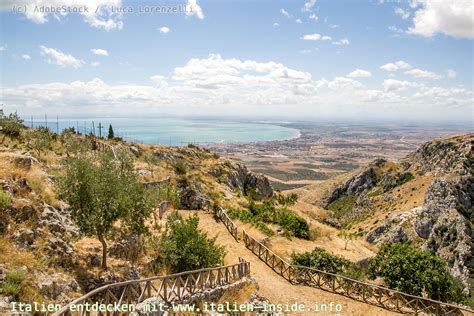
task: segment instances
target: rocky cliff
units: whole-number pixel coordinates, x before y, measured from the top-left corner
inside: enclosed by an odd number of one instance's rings
[[[377,160],[352,178],[336,187],[327,194],[326,206],[339,221],[357,228],[359,232],[366,230],[366,240],[372,243],[410,242],[432,251],[447,262],[452,274],[460,279],[468,293],[470,273],[474,267],[474,256],[472,227],[474,216],[473,202],[474,198],[474,161],[473,154],[474,134],[439,139],[425,143],[416,151],[398,163]]]

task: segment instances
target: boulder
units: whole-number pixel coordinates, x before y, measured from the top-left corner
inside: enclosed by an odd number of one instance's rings
[[[192,210],[209,209],[211,206],[211,202],[209,198],[202,192],[202,188],[198,183],[193,185],[188,185],[182,188],[180,192],[180,207],[184,209]]]
[[[130,146],[130,150],[135,157],[139,157],[140,155],[141,154],[139,149],[135,146]]]
[[[38,160],[30,155],[29,153],[28,153],[23,154],[23,155],[15,157],[14,160],[15,165],[26,170],[30,170],[32,166],[34,163],[38,163]]]

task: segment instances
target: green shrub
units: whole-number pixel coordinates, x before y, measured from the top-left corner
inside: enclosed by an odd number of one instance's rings
[[[341,218],[352,210],[355,204],[357,198],[353,196],[350,196],[344,195],[330,204],[328,205],[328,209],[334,212],[334,214],[337,219],[341,219]]]
[[[286,209],[277,209],[274,219],[274,222],[280,226],[285,230],[293,236],[305,239],[309,239],[309,226],[306,220],[303,218]]]
[[[338,274],[342,274],[345,270],[353,264],[350,261],[346,259],[330,253],[320,248],[316,248],[312,251],[299,254],[292,254],[292,264],[314,268],[323,271]]]
[[[281,227],[286,232],[287,236],[293,236],[305,239],[309,239],[309,225],[305,219],[295,214],[291,211],[285,208],[276,208],[273,200],[265,201],[262,203],[257,203],[251,199],[247,210],[229,210],[228,215],[233,219],[238,219],[246,223],[251,223],[258,228],[264,233],[271,236],[273,233],[266,224],[275,224]]]
[[[399,186],[404,184],[414,179],[416,179],[415,178],[412,173],[408,172],[407,172],[400,175],[399,176],[397,180],[397,184],[395,185]]]
[[[224,247],[215,244],[215,238],[211,239],[207,238],[207,233],[198,230],[199,218],[195,215],[187,219],[183,219],[177,212],[173,212],[168,218],[165,230],[158,244],[159,256],[161,262],[173,272],[179,272],[203,268],[212,267],[218,264],[223,264],[225,253]]]
[[[177,174],[183,175],[187,173],[187,167],[186,162],[182,159],[178,159],[173,165],[173,167],[174,169]]]
[[[0,132],[10,137],[14,138],[18,138],[21,134],[21,132],[25,127],[23,124],[24,121],[20,118],[16,112],[14,113],[9,114],[9,116],[5,116],[2,111],[1,113],[0,111]]]
[[[386,285],[391,288],[414,295],[420,296],[425,292],[431,299],[457,302],[462,300],[462,295],[459,295],[459,285],[450,274],[446,263],[440,258],[430,252],[413,247],[406,243],[396,243],[383,245],[378,254],[369,260],[369,278],[374,279],[377,277],[382,277]]]
[[[17,298],[21,290],[22,284],[25,279],[25,275],[23,271],[21,270],[13,270],[7,272],[5,278],[4,282],[1,288],[0,287],[0,292],[5,296],[14,296]]]
[[[1,190],[0,191],[0,210],[4,210],[11,206],[11,201],[12,203],[10,196],[5,191]]]
[[[32,131],[28,136],[28,143],[31,148],[36,151],[37,155],[40,156],[42,152],[47,150],[51,148],[54,139],[54,135],[53,134],[49,129],[42,127],[41,127]]]

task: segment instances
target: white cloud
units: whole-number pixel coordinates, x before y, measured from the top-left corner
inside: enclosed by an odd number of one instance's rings
[[[13,5],[24,7],[26,11],[21,13],[28,19],[38,24],[45,24],[51,14],[55,19],[60,20],[70,14],[77,14],[81,15],[86,23],[92,27],[101,28],[106,30],[119,29],[123,29],[122,14],[113,12],[112,13],[111,6],[118,7],[122,6],[122,0],[96,0],[92,1],[88,0],[37,0],[33,1],[23,0],[8,0],[0,4],[0,10],[6,10],[10,11]],[[40,6],[60,8],[64,7],[69,9],[69,11],[62,11],[53,14],[39,11],[35,9]]]
[[[404,74],[408,74],[414,77],[419,78],[438,79],[442,78],[442,76],[432,72],[415,68],[404,72],[406,73]]]
[[[280,13],[287,17],[290,17],[290,15],[285,9],[281,8],[280,11]]]
[[[313,13],[309,15],[309,19],[311,19],[317,21],[319,19],[317,15]]]
[[[303,54],[307,54],[312,52],[312,50],[308,49],[304,49],[306,50],[300,50],[299,52]]]
[[[358,77],[371,77],[372,75],[370,71],[360,69],[356,69],[348,74],[347,77],[357,78]]]
[[[456,71],[452,69],[448,69],[447,72],[447,77],[450,78],[455,78],[457,76],[457,72]]]
[[[47,58],[47,63],[58,65],[62,67],[69,67],[78,68],[84,65],[85,63],[84,61],[80,60],[69,54],[64,53],[58,50],[53,48],[49,48],[42,45],[41,44],[40,49],[41,55]]]
[[[401,60],[394,63],[388,63],[384,65],[383,64],[380,68],[387,71],[392,72],[400,70],[404,70],[411,69],[412,67],[412,66],[404,61]]]
[[[353,78],[343,77],[314,79],[311,73],[287,67],[283,64],[271,61],[263,62],[230,58],[226,59],[215,53],[204,58],[193,58],[183,65],[176,67],[168,75],[158,74],[151,76],[149,84],[110,84],[98,78],[89,81],[55,82],[0,88],[0,102],[27,114],[57,112],[67,114],[76,113],[129,113],[131,107],[137,113],[184,113],[191,114],[212,112],[218,115],[237,115],[278,113],[282,115],[290,115],[295,114],[309,116],[317,112],[318,116],[327,114],[344,115],[375,113],[382,115],[418,115],[422,117],[429,111],[431,117],[436,114],[442,117],[447,113],[454,115],[453,107],[458,108],[460,118],[470,113],[472,104],[472,92],[460,87],[433,87],[413,82],[390,79],[384,81],[379,89],[370,88]]]
[[[302,37],[301,38],[301,39],[309,41],[320,41],[318,40],[324,41],[328,41],[333,39],[330,36],[318,34],[319,33],[315,33],[313,34],[307,34]]]
[[[101,56],[109,56],[108,51],[104,49],[100,49],[98,48],[96,49],[92,49],[90,50],[93,54]]]
[[[394,9],[395,13],[396,14],[402,18],[403,20],[407,20],[410,16],[410,12],[399,7],[397,7]]]
[[[349,40],[345,38],[346,39],[340,39],[342,40],[332,42],[333,45],[349,45],[350,43],[350,41]]]
[[[94,67],[100,66],[100,62],[96,61],[95,62],[91,62],[90,65]]]
[[[298,18],[298,19],[295,20],[296,23],[301,24],[302,22],[302,20]]]
[[[27,54],[22,54],[20,57],[25,60],[30,60],[31,58],[31,56]]]
[[[199,19],[204,19],[205,17],[202,9],[198,3],[197,0],[187,0],[186,9],[186,15],[189,16],[195,16]]]
[[[417,0],[413,6],[416,8],[413,19],[413,27],[409,28],[408,33],[419,35],[426,37],[431,37],[439,33],[443,33],[449,36],[460,38],[474,38],[474,32],[473,5],[472,0]]]
[[[384,80],[383,85],[385,91],[396,91],[405,90],[408,88],[414,88],[419,86],[420,85],[414,82],[404,81],[392,79],[386,79],[388,80]]]
[[[317,41],[321,40],[321,37],[323,37],[319,34],[315,33],[316,34],[308,34],[304,35],[301,39],[309,41]]]
[[[153,75],[155,76],[151,76],[150,78],[158,89],[163,89],[168,87],[167,77],[159,75]]]
[[[393,32],[396,33],[404,33],[404,30],[395,26],[389,26],[388,29]]]
[[[341,26],[337,24],[333,24],[335,25],[330,25],[331,28],[338,28]]]
[[[159,32],[162,33],[166,34],[170,32],[170,28],[166,26],[161,27],[159,28]]]
[[[7,50],[6,49],[6,46],[0,46],[0,52],[3,51]]]
[[[278,27],[280,24],[276,22],[272,25],[275,27]]]
[[[302,10],[304,12],[312,12],[312,9],[316,3],[316,0],[309,0],[305,2],[303,7]]]

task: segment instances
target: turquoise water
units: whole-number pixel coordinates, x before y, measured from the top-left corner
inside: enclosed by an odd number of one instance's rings
[[[295,129],[267,123],[231,121],[223,120],[182,119],[176,118],[153,118],[147,119],[103,118],[89,119],[79,119],[75,120],[71,119],[52,119],[48,120],[48,127],[54,131],[61,130],[70,126],[78,127],[81,133],[85,132],[90,133],[95,127],[95,134],[99,136],[99,122],[104,127],[102,130],[102,136],[107,135],[109,124],[112,124],[116,136],[122,137],[126,139],[149,144],[184,145],[191,143],[224,143],[265,141],[291,139],[299,136],[299,131]],[[40,121],[33,119],[33,126],[43,126],[46,124],[44,118]],[[31,125],[31,119],[25,119],[25,125]]]

